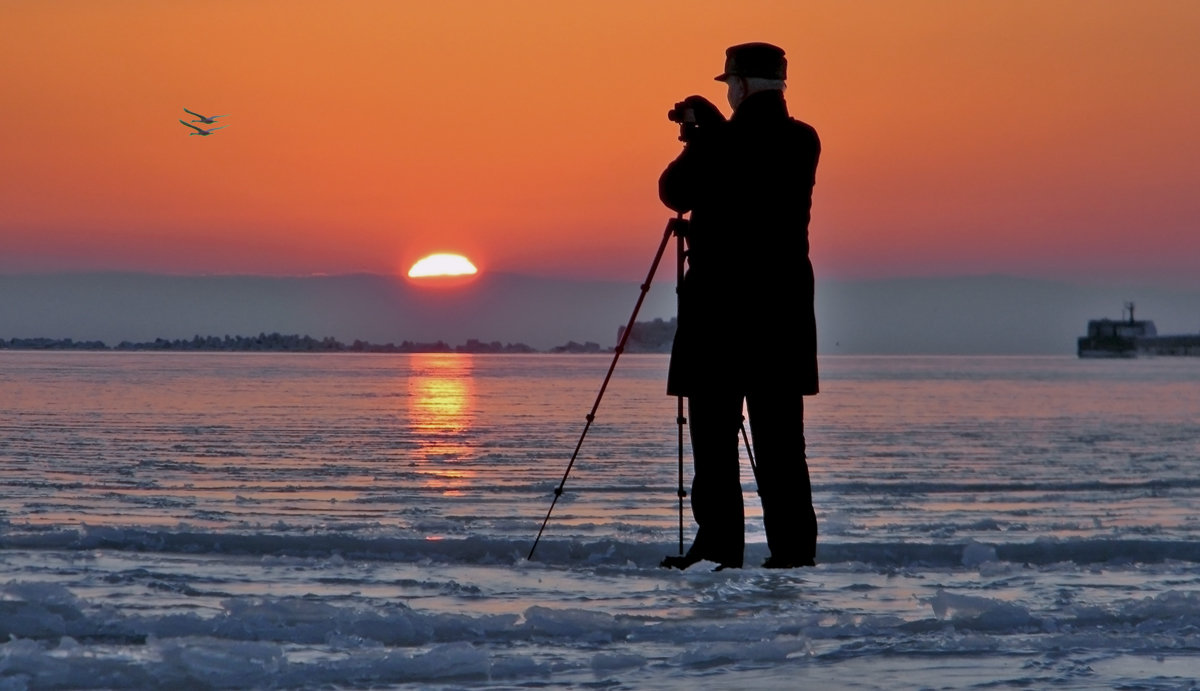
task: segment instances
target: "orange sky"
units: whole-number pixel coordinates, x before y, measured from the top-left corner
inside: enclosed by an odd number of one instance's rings
[[[726,45],[751,40],[773,41],[788,50],[792,113],[819,129],[824,147],[814,205],[813,256],[820,278],[984,274],[1193,282],[1200,266],[1200,2],[1161,0],[664,1],[456,0],[254,1],[7,0],[0,8],[6,38],[0,49],[0,272],[113,269],[176,273],[293,274],[400,271],[434,251],[461,251],[485,270],[641,280],[670,213],[656,200],[656,176],[681,146],[665,111],[689,93],[702,93],[727,110],[718,74]],[[209,137],[187,136],[182,108],[225,115],[226,128]]]

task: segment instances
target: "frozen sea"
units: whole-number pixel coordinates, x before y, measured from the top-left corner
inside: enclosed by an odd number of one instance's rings
[[[821,395],[807,400],[808,444],[821,535],[816,568],[779,571],[755,567],[766,555],[754,485],[748,466],[743,475],[748,514],[747,569],[713,572],[703,563],[685,572],[657,568],[662,556],[679,552],[676,401],[664,395],[665,356],[623,355],[532,560],[526,558],[585,424],[612,356],[0,352],[0,690],[106,688],[739,689],[1197,689],[1200,685],[1200,366],[1198,358],[1091,361],[1067,357],[825,357]]]

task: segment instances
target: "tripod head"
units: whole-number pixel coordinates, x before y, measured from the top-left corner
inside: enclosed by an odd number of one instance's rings
[[[679,124],[679,135],[678,139],[686,143],[692,141],[698,126],[695,110],[687,100],[676,103],[668,112],[667,116],[670,121]]]
[[[690,227],[690,220],[682,217],[682,214],[676,217],[671,219],[669,223],[670,232],[676,236],[682,238],[686,238]]]
[[[679,125],[679,133],[678,140],[684,142],[685,144],[695,140],[698,130],[698,125],[694,122],[681,122]]]

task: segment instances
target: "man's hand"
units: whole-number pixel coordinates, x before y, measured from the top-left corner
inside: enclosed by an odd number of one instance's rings
[[[726,118],[712,102],[700,95],[691,95],[684,99],[682,103],[683,106],[693,111],[696,124],[701,127],[708,125],[722,123],[726,122]]]

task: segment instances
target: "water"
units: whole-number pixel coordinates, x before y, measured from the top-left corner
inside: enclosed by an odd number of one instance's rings
[[[675,401],[662,395],[666,361],[662,356],[623,356],[532,561],[525,559],[583,429],[611,356],[345,355],[0,352],[0,641],[0,688],[546,688],[674,689],[698,687],[1200,689],[1200,359],[1085,361],[1069,358],[832,357],[822,360],[824,394],[806,400],[809,449],[821,535],[816,569],[668,572],[656,563],[679,549]],[[750,566],[767,556],[749,468],[745,468]]]

